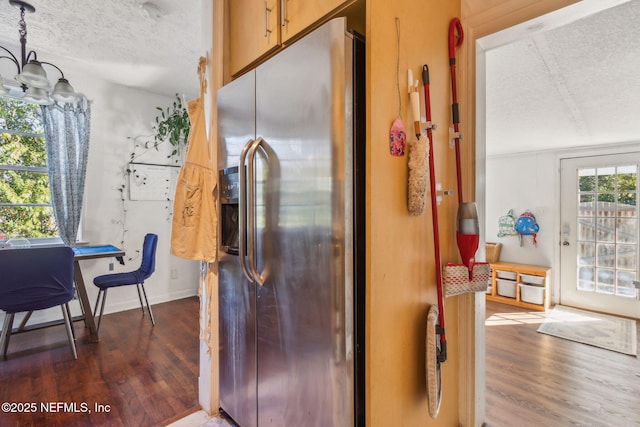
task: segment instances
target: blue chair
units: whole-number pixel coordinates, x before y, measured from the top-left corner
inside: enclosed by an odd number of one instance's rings
[[[0,348],[6,357],[9,342],[12,332],[14,318],[16,313],[36,311],[57,306],[61,306],[69,342],[75,360],[77,356],[68,303],[74,298],[74,253],[70,247],[61,246],[58,247],[7,249],[0,251],[0,271],[2,275],[0,282],[0,308],[6,312],[5,318],[0,337]]]
[[[144,307],[140,290],[142,290],[152,324],[155,325],[155,321],[153,315],[151,307],[149,304],[144,286],[144,281],[150,277],[155,269],[155,256],[157,245],[158,235],[150,233],[145,235],[143,247],[141,267],[134,271],[103,275],[94,278],[93,282],[99,289],[94,312],[94,318],[97,313],[100,304],[100,311],[97,329],[99,331],[100,326],[105,304],[107,292],[108,288],[131,285],[136,285],[143,314],[144,316]]]

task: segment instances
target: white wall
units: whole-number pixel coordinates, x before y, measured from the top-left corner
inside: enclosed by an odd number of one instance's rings
[[[553,152],[543,152],[491,157],[486,160],[486,215],[485,224],[486,228],[485,241],[502,242],[501,261],[549,266],[553,266],[555,246],[557,242],[554,233],[557,200],[558,178],[556,162],[557,154]],[[512,208],[516,217],[528,209],[535,215],[540,228],[537,237],[537,246],[534,246],[531,236],[524,236],[522,247],[517,236],[498,237],[498,219],[505,214]]]
[[[618,143],[559,150],[488,157],[486,161],[486,214],[484,223],[486,228],[485,240],[503,243],[500,261],[543,265],[552,267],[551,282],[552,302],[557,302],[560,285],[560,254],[559,249],[560,235],[560,175],[558,170],[562,159],[568,158],[603,155],[622,154],[637,151],[638,142]],[[523,247],[519,246],[518,237],[497,237],[499,217],[506,214],[510,208],[518,215],[529,208],[534,214],[540,227],[537,247],[533,246],[530,237],[525,237]]]
[[[129,201],[125,195],[126,220],[123,224],[123,208],[119,189],[123,182],[122,168],[126,166],[133,148],[133,137],[150,134],[151,124],[156,115],[155,106],[166,106],[173,102],[172,98],[153,94],[106,82],[93,83],[85,93],[92,101],[92,119],[91,140],[85,196],[85,221],[83,225],[83,238],[94,244],[112,243],[123,248],[128,253],[125,259],[136,258],[121,266],[116,261],[114,271],[125,271],[139,266],[140,258],[137,251],[141,250],[144,235],[149,232],[158,234],[159,238],[156,260],[156,271],[145,286],[151,303],[156,303],[196,295],[198,280],[198,263],[178,258],[170,255],[171,212],[173,208],[171,201]],[[132,288],[109,292],[109,298],[105,311],[117,311],[139,306],[136,289]],[[101,259],[92,261],[83,261],[83,272],[86,278],[106,273],[111,260]],[[148,153],[137,160],[153,163],[167,161],[166,152]],[[91,288],[88,295],[98,294]],[[123,238],[123,226],[126,231]]]
[[[81,265],[91,304],[95,304],[98,289],[91,283],[95,276],[108,273],[109,263],[114,263],[114,272],[134,270],[140,265],[140,256],[144,235],[149,232],[158,234],[159,239],[156,257],[156,272],[144,283],[151,304],[197,295],[198,289],[199,263],[178,258],[170,254],[170,242],[171,224],[169,217],[172,204],[165,201],[126,201],[127,216],[124,225],[126,231],[123,242],[123,210],[119,188],[123,182],[122,169],[128,163],[133,145],[132,137],[151,134],[151,124],[156,115],[156,106],[166,106],[173,102],[173,98],[155,94],[92,78],[88,74],[68,72],[66,67],[67,74],[73,74],[73,86],[92,100],[90,149],[89,153],[84,204],[83,239],[92,244],[113,244],[126,250],[125,265],[121,266],[115,259],[82,260]],[[134,308],[140,305],[135,287],[125,287],[110,291],[105,308],[105,313],[114,312]],[[61,318],[60,310],[56,308],[33,314],[33,322]],[[153,162],[166,161],[166,152],[151,152],[138,160]],[[73,315],[80,313],[78,302],[72,302]]]

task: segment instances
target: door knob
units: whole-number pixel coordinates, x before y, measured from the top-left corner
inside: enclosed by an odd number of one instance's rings
[[[561,244],[564,246],[568,246],[571,244],[567,241],[565,241]]]

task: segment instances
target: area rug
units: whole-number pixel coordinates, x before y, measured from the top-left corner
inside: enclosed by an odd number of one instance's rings
[[[626,354],[637,356],[637,341],[636,322],[633,320],[556,305],[537,330],[538,332]]]

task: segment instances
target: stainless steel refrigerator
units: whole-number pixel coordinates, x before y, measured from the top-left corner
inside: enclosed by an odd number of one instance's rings
[[[364,189],[364,45],[361,36],[347,31],[345,18],[334,19],[286,48],[262,64],[217,91],[221,211],[221,254],[219,264],[220,391],[221,409],[240,426],[317,427],[364,425]]]

